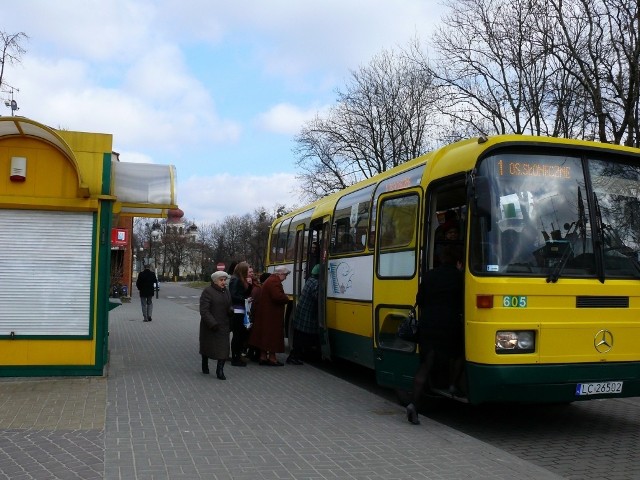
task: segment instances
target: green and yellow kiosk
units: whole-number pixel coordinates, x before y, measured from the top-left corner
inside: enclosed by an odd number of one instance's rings
[[[108,322],[110,307],[110,284],[112,225],[122,217],[166,217],[169,209],[177,208],[175,197],[175,168],[170,165],[123,163],[112,149],[113,138],[111,134],[79,132],[53,129],[26,117],[0,117],[0,376],[55,376],[102,375],[108,362]]]

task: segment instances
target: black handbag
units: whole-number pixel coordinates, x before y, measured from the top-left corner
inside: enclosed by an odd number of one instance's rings
[[[419,339],[419,334],[418,323],[417,321],[415,307],[412,307],[410,311],[408,316],[401,322],[398,328],[397,335],[400,339],[414,343],[418,343]]]

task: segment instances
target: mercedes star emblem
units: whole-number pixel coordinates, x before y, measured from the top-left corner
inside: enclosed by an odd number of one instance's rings
[[[612,348],[614,343],[613,334],[609,330],[603,329],[596,333],[594,340],[594,346],[598,353],[602,353],[601,354],[609,352]]]

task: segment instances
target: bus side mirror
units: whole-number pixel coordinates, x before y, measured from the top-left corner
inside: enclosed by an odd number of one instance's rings
[[[482,176],[478,176],[474,178],[473,193],[473,202],[475,215],[478,217],[490,219],[491,215],[491,196],[488,178]]]

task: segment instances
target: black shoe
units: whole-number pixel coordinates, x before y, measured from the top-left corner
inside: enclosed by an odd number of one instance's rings
[[[246,367],[247,366],[246,363],[241,360],[237,359],[238,360],[232,360],[231,363],[232,366],[242,367]]]
[[[150,320],[144,319],[143,322],[147,322]]]
[[[276,360],[277,361],[268,361],[268,364],[271,366],[284,366],[284,364]]]
[[[297,365],[303,365],[303,362],[300,360],[296,358],[288,357],[286,360],[287,365],[288,364]]]
[[[204,356],[202,358],[202,363],[201,365],[203,374],[209,374],[210,372],[208,364],[208,358]]]
[[[150,318],[149,316],[148,321],[151,322],[152,320],[151,316]]]
[[[218,379],[222,380],[226,380],[226,377],[221,369],[220,369],[216,371],[216,375]]]
[[[415,425],[419,425],[420,424],[420,420],[419,420],[417,411],[414,405],[411,402],[406,408],[407,418],[410,423]]]

